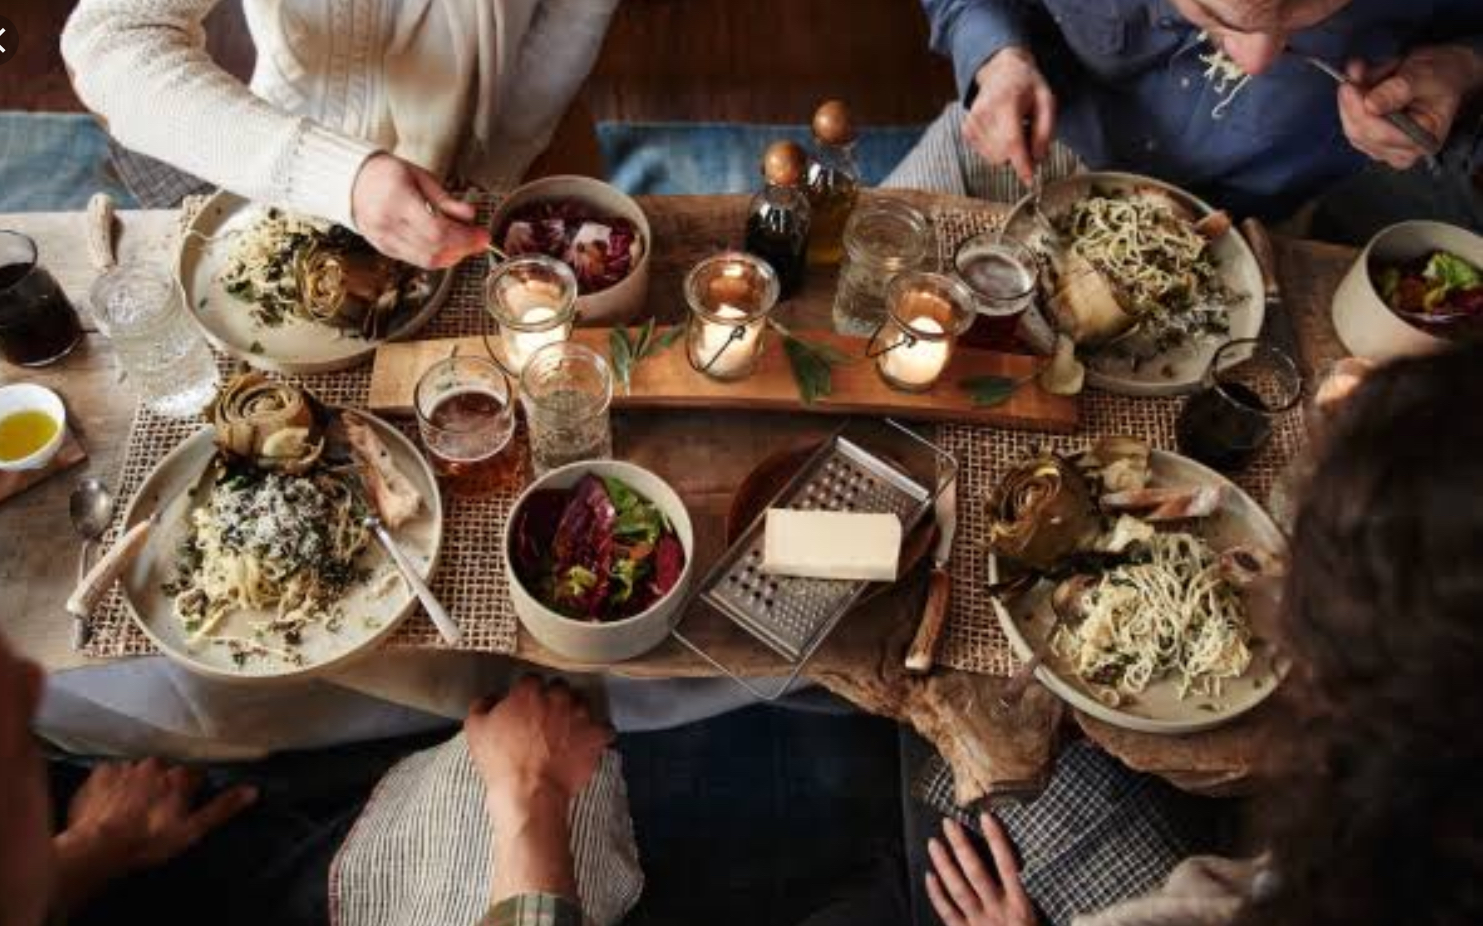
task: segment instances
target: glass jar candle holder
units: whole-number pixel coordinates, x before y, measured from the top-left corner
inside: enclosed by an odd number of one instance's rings
[[[520,394],[527,421],[533,468],[537,477],[564,465],[585,460],[610,458],[612,454],[610,407],[613,391],[613,380],[609,364],[601,354],[576,342],[559,342],[542,347],[530,358],[520,378]]]
[[[500,338],[498,346],[487,344],[493,357],[513,376],[518,378],[531,357],[544,346],[568,340],[575,320],[578,286],[574,273],[565,263],[543,255],[532,255],[507,260],[492,268],[486,283],[486,308],[496,324]]]
[[[975,317],[973,295],[960,281],[937,273],[913,271],[897,275],[888,283],[886,294],[887,317],[872,339],[869,354],[875,359],[879,375],[890,387],[907,392],[926,392],[932,388],[949,365],[957,339],[969,328]]]
[[[840,334],[867,337],[880,328],[886,317],[885,299],[887,283],[898,273],[923,268],[928,258],[931,240],[926,218],[920,211],[901,201],[888,198],[875,198],[861,203],[855,208],[844,230],[844,259],[840,273],[833,310],[834,327]]]
[[[741,380],[751,375],[760,357],[767,320],[778,299],[780,284],[777,274],[766,261],[743,252],[726,252],[703,260],[690,271],[685,282],[685,294],[691,313],[687,336],[687,354],[693,368],[714,379],[725,381]]]

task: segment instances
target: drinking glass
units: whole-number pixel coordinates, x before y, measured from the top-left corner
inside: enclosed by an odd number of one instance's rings
[[[1234,472],[1244,469],[1270,439],[1274,418],[1294,408],[1302,397],[1302,379],[1294,360],[1278,348],[1251,338],[1228,342],[1216,352],[1207,371],[1204,389],[1188,399],[1176,423],[1177,440],[1182,453],[1221,471]]]
[[[963,339],[965,344],[1004,351],[1014,347],[1020,321],[1035,298],[1038,276],[1038,261],[1027,246],[996,231],[983,233],[965,241],[954,254],[954,268],[958,276],[976,296],[976,319]]]
[[[18,232],[0,230],[0,356],[19,366],[38,367],[57,361],[71,352],[82,337],[83,331],[75,309],[54,277],[40,265],[37,246],[32,239]]]
[[[142,264],[125,264],[106,272],[94,285],[90,294],[93,314],[100,330],[111,340],[124,373],[146,407],[159,414],[180,419],[197,415],[212,401],[218,386],[218,369],[212,352],[187,312],[178,285],[162,269]]]
[[[613,454],[609,409],[614,385],[608,363],[599,353],[575,342],[559,342],[539,349],[526,364],[520,380],[520,392],[528,426],[533,466],[537,476],[564,465],[584,460],[609,458]]]
[[[516,425],[510,382],[497,364],[481,357],[454,357],[436,363],[423,374],[415,389],[415,405],[420,434],[433,469],[452,495],[475,498],[518,486],[523,476],[523,461],[512,446]]]

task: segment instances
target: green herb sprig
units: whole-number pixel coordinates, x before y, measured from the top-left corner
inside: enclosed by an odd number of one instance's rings
[[[967,392],[976,407],[993,407],[1008,401],[1020,388],[1035,379],[1038,374],[1018,379],[1009,377],[986,375],[970,377],[960,380],[958,384],[960,388]]]
[[[855,362],[858,358],[852,356],[827,343],[800,338],[778,322],[769,319],[769,324],[783,339],[783,346],[802,400],[806,404],[813,404],[819,399],[831,395],[833,390],[833,372],[835,368]]]
[[[616,326],[609,334],[609,349],[615,377],[625,395],[630,391],[632,371],[640,362],[669,348],[684,333],[685,325],[674,325],[656,336],[656,320],[651,317],[639,330],[636,337],[631,336],[626,326]]]

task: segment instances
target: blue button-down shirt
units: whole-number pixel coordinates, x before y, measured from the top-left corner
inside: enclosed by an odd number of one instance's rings
[[[998,50],[1013,44],[1030,48],[1059,98],[1058,134],[1091,168],[1128,170],[1165,178],[1238,213],[1279,217],[1368,162],[1342,133],[1334,81],[1293,56],[1285,57],[1270,70],[1251,79],[1219,117],[1213,115],[1221,100],[1199,57],[1210,49],[1168,0],[922,0],[931,22],[933,48],[952,58],[959,87],[968,103],[975,93],[974,74]],[[1355,0],[1325,22],[1291,36],[1291,49],[1341,65],[1352,57],[1376,62],[1395,58],[1417,45],[1458,41],[1483,51],[1483,0]],[[1478,120],[1471,116],[1455,125],[1448,153],[1472,169],[1478,154]]]

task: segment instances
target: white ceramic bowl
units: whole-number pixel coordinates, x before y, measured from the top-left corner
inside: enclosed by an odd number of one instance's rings
[[[603,291],[578,297],[578,324],[613,326],[631,321],[641,313],[647,301],[650,261],[653,249],[653,237],[648,219],[635,200],[608,184],[592,178],[572,175],[562,175],[539,179],[515,189],[495,209],[491,223],[494,234],[499,234],[512,213],[531,203],[543,201],[570,200],[585,203],[606,214],[626,218],[634,223],[642,240],[643,252],[629,275],[617,284]]]
[[[694,572],[694,539],[692,521],[678,494],[658,476],[636,465],[617,461],[584,461],[553,470],[531,484],[515,503],[502,538],[502,554],[509,582],[514,609],[522,624],[536,640],[556,654],[582,663],[609,664],[633,658],[661,644],[679,619]],[[593,623],[566,618],[542,604],[520,581],[511,559],[512,533],[519,512],[533,493],[545,489],[570,489],[588,474],[619,479],[656,505],[668,517],[687,557],[677,586],[646,611],[620,621]]]
[[[1340,284],[1334,296],[1332,315],[1334,325],[1341,342],[1355,356],[1377,361],[1436,352],[1451,343],[1412,324],[1392,311],[1379,294],[1373,281],[1372,266],[1376,263],[1402,262],[1422,257],[1433,251],[1448,251],[1478,266],[1483,266],[1483,237],[1455,226],[1433,221],[1405,221],[1384,229],[1371,240]]]
[[[61,398],[51,390],[35,384],[22,383],[0,387],[0,419],[21,411],[34,410],[44,412],[58,423],[57,431],[48,443],[27,457],[10,461],[0,461],[0,471],[24,471],[41,469],[50,463],[62,446],[66,432],[66,410]]]

